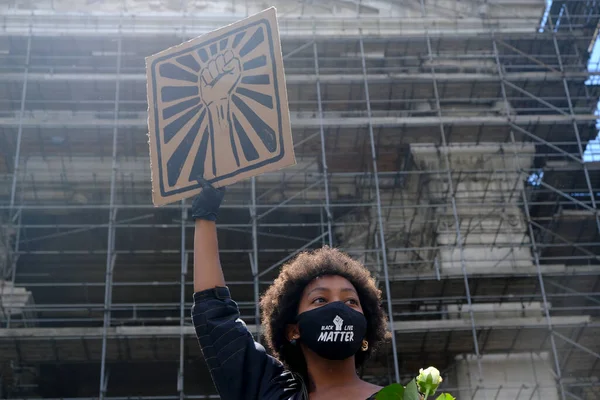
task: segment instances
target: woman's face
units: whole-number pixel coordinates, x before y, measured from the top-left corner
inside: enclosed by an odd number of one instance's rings
[[[298,313],[300,313],[324,306],[330,303],[340,301],[358,312],[363,313],[358,294],[353,285],[346,278],[336,275],[330,275],[317,278],[307,285],[304,290],[299,304]]]

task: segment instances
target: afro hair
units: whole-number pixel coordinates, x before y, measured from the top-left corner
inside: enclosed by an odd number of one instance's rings
[[[265,293],[260,301],[263,312],[262,320],[266,342],[274,356],[284,363],[294,373],[299,374],[306,382],[308,377],[305,360],[300,348],[291,344],[286,338],[286,327],[290,324],[294,324],[298,313],[298,309],[304,288],[317,277],[336,275],[346,278],[356,289],[367,323],[366,339],[370,345],[367,351],[359,351],[355,356],[355,365],[358,370],[369,357],[389,336],[387,318],[381,306],[381,293],[370,273],[362,264],[337,249],[326,246],[316,250],[303,252],[283,266],[278,277]]]

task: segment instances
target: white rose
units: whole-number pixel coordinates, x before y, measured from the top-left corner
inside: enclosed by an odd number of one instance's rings
[[[420,369],[419,374],[416,380],[420,392],[421,392],[427,395],[431,395],[435,393],[439,385],[443,380],[438,369],[431,366],[426,369]]]

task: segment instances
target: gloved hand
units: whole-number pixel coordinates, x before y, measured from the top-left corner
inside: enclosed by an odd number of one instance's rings
[[[193,220],[202,219],[212,221],[216,221],[219,209],[226,190],[226,187],[215,188],[206,180],[202,176],[197,179],[201,186],[202,190],[193,200],[191,214]]]

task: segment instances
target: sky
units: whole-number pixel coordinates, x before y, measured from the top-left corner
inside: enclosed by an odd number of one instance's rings
[[[596,161],[596,162],[600,161],[600,135],[594,140],[589,143],[584,154],[584,161],[589,162]],[[596,73],[600,71],[600,42],[597,38],[593,47],[590,59],[588,63],[588,71]],[[586,82],[587,85],[596,85],[600,84],[600,76],[596,75],[597,76],[591,76]],[[600,102],[599,102],[595,113],[600,117]],[[600,118],[595,125],[600,131]]]

